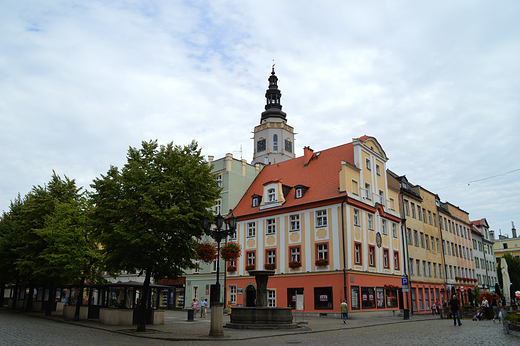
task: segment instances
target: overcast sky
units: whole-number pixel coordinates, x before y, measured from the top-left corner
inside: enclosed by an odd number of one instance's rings
[[[470,220],[487,219],[492,229],[511,235],[511,220],[520,228],[520,1],[196,1],[40,1],[2,0],[0,4],[0,210],[8,210],[11,200],[50,180],[52,171],[75,179],[84,188],[112,165],[123,166],[129,146],[139,147],[143,140],[157,139],[161,143],[189,144],[194,138],[205,154],[219,158],[228,153],[251,161],[253,152],[252,131],[259,122],[265,103],[264,96],[274,58],[288,124],[294,127],[296,155],[301,157],[305,145],[316,151],[343,144],[365,134],[377,138],[389,158],[387,168],[470,213]]]

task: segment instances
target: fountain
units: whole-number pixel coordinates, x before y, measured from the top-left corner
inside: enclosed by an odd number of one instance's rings
[[[250,270],[249,275],[254,276],[257,286],[256,307],[240,307],[232,308],[230,323],[226,323],[226,327],[237,329],[293,329],[298,327],[298,324],[293,323],[292,309],[289,307],[267,307],[267,287],[268,277],[274,275],[275,270]]]

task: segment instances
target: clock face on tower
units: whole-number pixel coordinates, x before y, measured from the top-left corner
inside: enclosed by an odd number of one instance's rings
[[[292,153],[292,142],[290,140],[286,139],[285,142],[285,151]]]
[[[264,139],[260,139],[257,143],[257,152],[261,152],[266,150],[266,140]]]

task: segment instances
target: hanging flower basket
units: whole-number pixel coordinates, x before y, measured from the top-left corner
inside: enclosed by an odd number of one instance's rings
[[[255,265],[253,264],[249,265],[246,265],[245,269],[247,270],[245,271],[255,270]]]
[[[327,266],[329,264],[328,259],[320,259],[316,260],[315,264],[317,265],[315,266]]]
[[[199,243],[195,246],[195,250],[197,254],[197,258],[201,261],[208,263],[212,262],[216,259],[217,255],[215,246],[213,244],[205,242],[206,243]]]
[[[234,242],[228,242],[227,244],[222,247],[220,251],[221,255],[221,258],[226,261],[236,260],[237,258],[241,256],[241,247],[238,243]]]
[[[264,265],[264,269],[269,270],[274,270],[276,269],[276,265],[273,263],[267,263]]]
[[[289,267],[292,269],[300,268],[302,266],[301,263],[302,262],[296,261],[292,261],[290,262],[289,263]]]
[[[236,266],[228,266],[227,269],[228,272],[235,272],[236,270]]]
[[[487,299],[490,304],[491,302],[494,297],[497,297],[497,295],[492,293],[488,291],[484,291],[484,292],[480,294],[479,298],[479,302],[482,303],[483,300],[486,299]]]

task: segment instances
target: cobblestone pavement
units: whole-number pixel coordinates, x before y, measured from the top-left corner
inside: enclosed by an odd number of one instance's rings
[[[331,317],[315,317],[307,318],[301,328],[294,330],[277,331],[269,330],[233,330],[224,328],[224,338],[215,339],[208,336],[210,325],[210,319],[197,319],[193,322],[186,322],[186,313],[167,311],[164,326],[147,326],[149,332],[136,334],[134,326],[105,326],[96,321],[73,322],[64,320],[61,316],[44,317],[43,313],[26,313],[4,309],[0,309],[0,345],[159,345],[170,345],[174,340],[176,345],[268,345],[277,344],[334,345],[346,344],[367,345],[381,344],[390,345],[444,345],[448,344],[467,345],[520,345],[520,337],[516,334],[505,334],[501,324],[490,321],[479,321],[463,320],[463,325],[454,327],[451,320],[442,320],[437,317],[415,315],[406,321],[399,317],[352,318],[344,325],[340,319]],[[229,320],[229,316],[224,316],[224,323]]]

